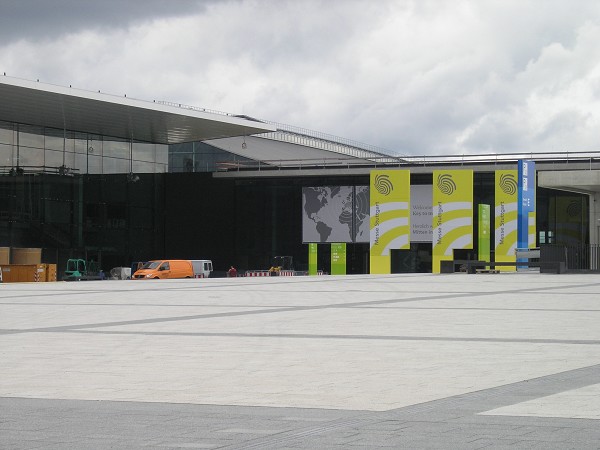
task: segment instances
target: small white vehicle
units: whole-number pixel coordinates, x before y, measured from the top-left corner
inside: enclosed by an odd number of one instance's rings
[[[131,267],[115,267],[110,270],[110,279],[113,280],[127,280],[131,279]]]
[[[211,260],[191,260],[192,266],[193,266],[194,278],[209,278],[213,270],[213,265]]]

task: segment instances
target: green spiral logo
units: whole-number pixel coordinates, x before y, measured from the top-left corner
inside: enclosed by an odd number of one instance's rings
[[[452,178],[452,175],[448,174],[439,174],[437,181],[437,186],[440,191],[444,194],[449,195],[453,194],[457,187],[456,184]]]
[[[388,175],[381,174],[376,176],[374,185],[377,191],[382,195],[386,196],[390,194],[393,190],[393,184],[390,180]]]
[[[501,189],[505,194],[509,195],[513,195],[517,192],[518,184],[513,174],[504,174],[500,176],[499,185]]]

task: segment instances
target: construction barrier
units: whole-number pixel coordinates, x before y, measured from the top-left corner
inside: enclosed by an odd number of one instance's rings
[[[256,277],[267,276],[271,276],[271,272],[267,271],[246,271],[244,276],[249,277]]]
[[[278,272],[262,271],[255,270],[251,270],[245,272],[244,276],[248,277],[271,276],[307,276],[309,272],[305,271],[282,270]],[[319,270],[316,275],[326,275],[325,271]]]

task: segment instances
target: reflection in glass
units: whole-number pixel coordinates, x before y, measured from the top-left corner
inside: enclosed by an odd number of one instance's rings
[[[36,127],[22,124],[16,124],[0,121],[0,166],[9,167],[18,166],[27,166],[56,173],[60,167],[65,166],[71,173],[92,174],[128,173],[132,170],[139,173],[165,173],[168,169],[168,145],[137,142],[131,143],[124,139],[51,128]]]
[[[4,166],[9,167],[13,165],[12,158],[12,145],[7,144],[3,143],[0,143],[0,166]]]
[[[21,147],[19,153],[19,158],[18,165],[21,167],[42,167],[44,164],[44,152],[42,148]]]

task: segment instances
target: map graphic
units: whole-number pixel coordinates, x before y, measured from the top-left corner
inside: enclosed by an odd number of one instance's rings
[[[354,242],[353,229],[353,200],[354,194],[352,186],[324,186],[320,187],[306,187],[302,189],[303,203],[303,242],[339,243],[348,242]]]
[[[354,237],[354,242],[365,243],[369,243],[370,237],[370,195],[369,186],[355,186],[354,229],[355,230]]]

